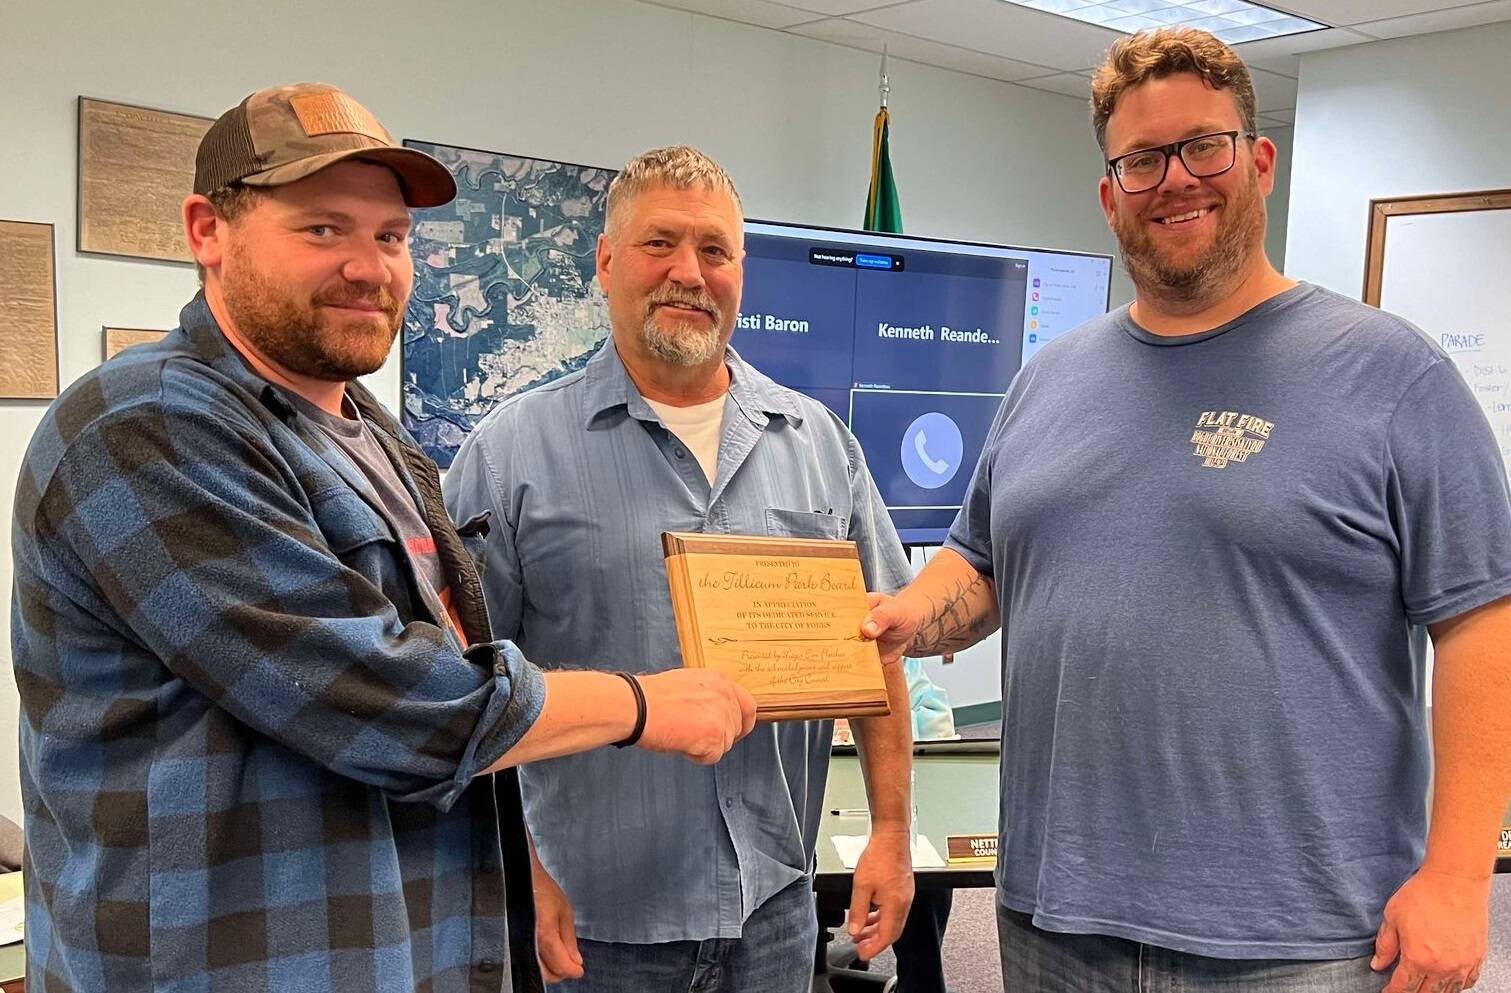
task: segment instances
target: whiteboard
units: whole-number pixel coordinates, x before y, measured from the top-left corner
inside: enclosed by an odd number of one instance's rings
[[[1397,215],[1389,218],[1380,289],[1380,307],[1418,325],[1452,357],[1489,419],[1503,458],[1511,472],[1511,209]]]

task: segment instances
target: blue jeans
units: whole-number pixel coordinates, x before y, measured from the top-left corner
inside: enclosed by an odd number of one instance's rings
[[[998,926],[1005,993],[1381,993],[1390,975],[1371,971],[1368,957],[1340,960],[1231,960],[1190,954],[1113,937],[1052,932],[1033,927],[1030,916],[998,904]]]
[[[610,943],[579,939],[579,947],[584,963],[584,978],[553,987],[563,993],[807,993],[811,987],[817,931],[812,880],[804,877],[770,898],[745,921],[741,937],[650,944]]]

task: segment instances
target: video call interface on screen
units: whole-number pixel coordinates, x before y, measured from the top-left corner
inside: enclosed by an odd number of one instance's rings
[[[1109,309],[1111,257],[973,244],[747,221],[744,301],[732,344],[743,358],[778,382],[821,401],[847,423],[860,442],[869,467],[903,542],[911,544],[942,543],[961,503],[997,409],[1015,374],[1045,343]]]

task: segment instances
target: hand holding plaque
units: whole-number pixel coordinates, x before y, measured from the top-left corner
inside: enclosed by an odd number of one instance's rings
[[[672,533],[662,534],[668,575],[684,666],[722,670],[754,696],[759,720],[881,716],[891,712],[876,644],[861,637],[858,629],[869,607],[856,545],[850,541]]]

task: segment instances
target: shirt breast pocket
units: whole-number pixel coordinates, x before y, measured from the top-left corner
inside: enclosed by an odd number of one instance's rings
[[[485,510],[461,523],[455,528],[464,547],[472,559],[479,575],[486,574],[487,540],[491,530],[491,510]]]
[[[394,552],[397,539],[389,523],[354,491],[337,489],[319,496],[312,502],[315,521],[329,548],[346,565],[376,582],[381,582],[385,572],[393,570]]]
[[[765,512],[767,536],[801,538],[842,539],[846,533],[846,519],[842,516],[829,513],[768,508]]]

